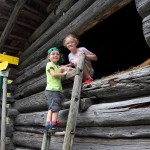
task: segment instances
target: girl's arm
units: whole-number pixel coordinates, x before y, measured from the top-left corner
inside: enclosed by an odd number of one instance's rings
[[[97,56],[94,54],[90,55],[86,55],[85,53],[86,58],[93,61],[97,61]]]
[[[87,54],[84,52],[80,52],[79,55],[83,55],[84,54],[86,58],[87,59],[93,61],[97,61],[97,56],[94,54]]]

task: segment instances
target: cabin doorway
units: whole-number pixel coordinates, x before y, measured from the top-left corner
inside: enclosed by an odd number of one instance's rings
[[[98,61],[93,63],[93,64],[95,71],[95,78],[99,78],[121,71],[126,70],[134,66],[136,66],[142,63],[149,58],[150,58],[150,49],[145,40],[144,37],[142,29],[142,19],[138,13],[134,2],[132,2],[126,6],[115,13],[111,16],[95,26],[91,29],[79,37],[80,45],[78,46],[83,46],[95,53],[98,57]]]

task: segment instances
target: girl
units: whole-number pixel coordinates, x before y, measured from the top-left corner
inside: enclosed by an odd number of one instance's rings
[[[76,66],[78,61],[78,56],[81,55],[85,55],[85,65],[83,69],[83,80],[84,80],[83,84],[87,84],[93,81],[94,70],[92,66],[91,61],[95,61],[97,60],[97,56],[88,50],[84,47],[80,47],[80,48],[77,47],[79,43],[78,39],[72,34],[70,34],[64,39],[63,44],[66,48],[70,50],[70,55],[69,53],[68,57],[70,64],[66,65],[69,66]]]

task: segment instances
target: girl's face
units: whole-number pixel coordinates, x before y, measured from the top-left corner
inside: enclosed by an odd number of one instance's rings
[[[50,54],[49,56],[48,54],[48,59],[52,62],[56,64],[57,64],[58,60],[60,59],[60,55],[58,51],[57,50],[53,50]]]
[[[68,49],[72,52],[75,53],[77,50],[77,44],[74,38],[70,37],[67,37],[65,41],[65,44]]]

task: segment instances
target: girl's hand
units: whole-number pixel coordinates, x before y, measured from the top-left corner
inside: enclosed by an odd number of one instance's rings
[[[85,54],[84,52],[79,52],[78,56],[82,55],[86,55]]]

